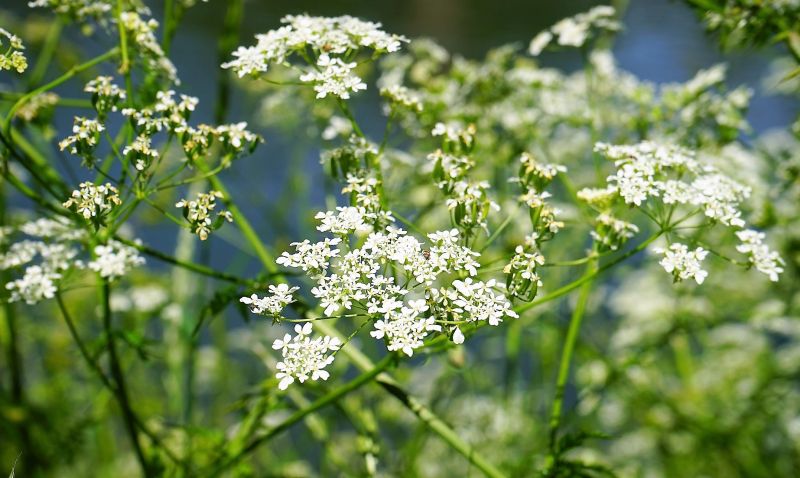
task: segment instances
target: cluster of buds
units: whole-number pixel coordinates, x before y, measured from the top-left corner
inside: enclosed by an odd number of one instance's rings
[[[536,297],[539,288],[543,285],[540,277],[537,272],[537,268],[545,263],[545,257],[539,252],[537,244],[538,238],[535,232],[526,238],[524,245],[517,245],[515,252],[509,263],[505,266],[503,271],[506,275],[506,287],[509,294],[524,301],[531,301]]]
[[[566,167],[559,165],[542,163],[538,162],[532,154],[526,152],[522,154],[520,160],[521,164],[518,177],[512,179],[519,183],[523,191],[520,201],[528,205],[530,218],[536,240],[542,242],[549,240],[565,225],[560,221],[556,217],[559,211],[546,201],[551,197],[550,193],[544,190],[558,174],[566,172]]]
[[[28,65],[27,60],[22,52],[25,48],[20,38],[12,34],[4,29],[0,28],[0,47],[4,47],[4,39],[10,44],[4,53],[0,53],[0,71],[5,70],[15,70],[21,74],[26,70]]]
[[[92,104],[97,112],[100,119],[104,119],[110,111],[117,111],[120,104],[124,102],[126,98],[126,92],[113,82],[113,78],[109,76],[99,76],[86,84],[84,88],[84,92],[92,93]]]
[[[485,181],[476,181],[470,178],[469,174],[476,164],[470,156],[475,146],[476,127],[472,124],[465,127],[455,124],[437,123],[432,131],[432,136],[442,136],[442,147],[427,156],[433,164],[433,177],[438,187],[446,197],[446,203],[450,211],[452,223],[468,237],[476,227],[486,228],[488,215],[491,210],[500,208],[488,197],[489,183]]]
[[[595,230],[591,232],[591,236],[596,242],[598,252],[612,251],[616,251],[638,232],[639,228],[635,225],[618,219],[606,213],[601,213],[596,220]]]
[[[196,200],[191,200],[183,199],[176,203],[176,207],[183,209],[183,215],[191,225],[193,232],[198,235],[201,240],[206,240],[211,232],[221,227],[225,221],[232,222],[233,218],[231,211],[218,211],[214,217],[214,210],[216,207],[216,198],[222,199],[223,195],[218,191],[211,191],[208,193],[198,193]]]
[[[90,182],[84,182],[79,185],[80,189],[73,191],[71,196],[67,201],[63,203],[63,206],[69,209],[73,209],[87,220],[90,220],[96,224],[103,224],[106,216],[117,206],[121,204],[118,189],[109,183],[102,185],[96,185]]]

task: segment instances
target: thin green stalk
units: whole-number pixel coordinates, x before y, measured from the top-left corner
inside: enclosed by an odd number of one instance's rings
[[[295,412],[270,430],[252,441],[243,449],[214,468],[207,476],[212,477],[219,476],[222,472],[265,443],[275,436],[284,431],[307,416],[336,401],[351,392],[372,381],[388,367],[394,360],[394,355],[390,354],[385,357],[379,362],[353,380],[331,391],[304,408]]]
[[[119,360],[112,324],[112,315],[110,305],[110,287],[107,279],[103,278],[100,288],[100,294],[102,309],[102,318],[104,330],[106,337],[106,343],[112,380],[116,384],[115,389],[119,405],[122,410],[123,420],[133,448],[144,476],[151,476],[150,466],[141,446],[138,433],[136,428],[134,414],[131,407],[124,375]]]
[[[189,261],[176,258],[167,254],[134,241],[129,240],[119,236],[115,236],[114,239],[135,248],[141,252],[160,260],[186,269],[202,275],[225,281],[250,287],[254,287],[259,284],[255,281],[217,271],[207,266]]]
[[[641,251],[663,234],[665,231],[658,231],[634,248],[595,270],[590,274],[586,274],[577,280],[567,284],[540,298],[524,304],[521,304],[514,308],[514,312],[521,313],[537,306],[565,295],[581,286],[585,283],[592,280],[597,276]]]
[[[560,427],[565,390],[571,367],[573,354],[592,287],[592,280],[595,276],[597,271],[597,263],[595,259],[588,264],[584,276],[590,278],[582,284],[575,308],[571,317],[560,361],[556,383],[555,397],[551,411],[549,423],[549,451],[544,468],[549,469],[555,464],[558,453],[557,447],[558,439],[558,432]]]
[[[53,58],[55,51],[58,46],[64,24],[60,18],[56,17],[49,29],[42,48],[37,58],[35,66],[28,79],[28,86],[39,84],[44,77]]]
[[[107,376],[98,363],[92,356],[77,331],[74,321],[65,304],[61,293],[57,292],[55,296],[61,314],[67,326],[71,336],[78,348],[82,357],[90,369],[95,372],[102,383],[112,395],[117,396],[117,391],[115,386]],[[134,415],[135,423],[138,429],[146,436],[175,463],[180,463],[181,461],[170,449],[165,446],[158,436],[148,429],[138,417]]]
[[[376,381],[383,389],[396,398],[451,447],[462,455],[484,473],[487,477],[496,478],[505,476],[498,469],[487,460],[473,447],[461,439],[455,431],[421,402],[403,389],[400,384],[387,373],[381,373],[376,377]],[[375,366],[371,360],[358,349],[351,347],[340,348],[341,353],[347,356],[356,367],[363,371],[372,370]],[[315,327],[323,334],[338,337],[341,341],[344,337],[330,324],[323,321],[315,322]]]
[[[11,108],[3,123],[3,131],[8,136],[11,123],[17,111],[32,98],[42,93],[50,90],[64,83],[78,74],[116,56],[119,52],[119,48],[115,47],[108,51],[83,63],[73,67],[59,77],[44,85],[31,91],[20,98]]]
[[[127,97],[127,102],[130,106],[134,104],[133,86],[131,74],[131,62],[128,47],[127,31],[122,21],[123,5],[123,0],[117,0],[115,13],[119,38],[119,49],[121,53],[121,64],[119,70],[124,78]]]
[[[219,41],[217,50],[218,54],[218,65],[228,60],[229,56],[238,43],[239,35],[239,27],[241,23],[244,10],[243,0],[228,0],[227,7],[223,27],[223,31]],[[225,71],[220,71],[220,75],[217,90],[217,101],[215,107],[214,117],[217,124],[224,123],[228,109],[231,87],[230,75]]]
[[[279,271],[275,263],[274,258],[264,245],[250,223],[231,199],[227,188],[217,176],[213,176],[208,179],[212,187],[223,194],[226,199],[226,205],[229,211],[232,215],[235,223],[253,249],[267,271],[272,274],[277,274]]]

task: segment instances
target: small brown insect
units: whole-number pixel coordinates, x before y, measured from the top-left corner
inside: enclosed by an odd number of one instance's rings
[[[422,251],[422,254],[426,261],[430,259],[430,250],[425,249],[425,250]]]

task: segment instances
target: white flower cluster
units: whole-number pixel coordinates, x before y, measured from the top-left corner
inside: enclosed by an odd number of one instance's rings
[[[595,151],[614,161],[618,171],[608,178],[626,203],[640,206],[652,197],[660,197],[664,204],[686,204],[702,207],[706,216],[723,224],[740,228],[744,226],[739,207],[740,203],[750,195],[750,189],[725,176],[709,165],[702,165],[696,160],[693,152],[673,145],[662,145],[647,141],[632,145],[610,145],[602,142],[595,145]]]
[[[157,21],[151,18],[145,21],[137,11],[127,11],[120,14],[120,28],[124,28],[130,36],[131,42],[131,46],[140,54],[132,56],[135,58],[143,58],[150,71],[158,72],[171,82],[177,84],[181,83],[177,76],[177,71],[174,65],[164,52],[155,34],[159,24]]]
[[[319,99],[324,98],[329,94],[344,99],[350,99],[350,91],[355,92],[366,89],[367,85],[356,75],[352,72],[357,66],[356,62],[345,62],[338,58],[332,58],[327,54],[323,54],[318,57],[316,65],[319,69],[310,71],[300,76],[301,81],[313,84],[313,88],[317,93],[316,97]]]
[[[317,229],[321,232],[328,232],[338,235],[345,235],[353,233],[364,234],[372,231],[372,226],[368,221],[368,214],[364,208],[358,207],[337,207],[335,214],[333,211],[319,212],[314,216],[320,223]]]
[[[538,56],[555,39],[559,46],[582,47],[593,35],[597,35],[603,31],[616,31],[620,29],[620,24],[615,18],[616,10],[610,6],[597,6],[586,12],[570,17],[562,19],[547,30],[541,32],[533,38],[529,46],[529,53],[534,56]]]
[[[342,345],[338,338],[326,336],[311,339],[313,328],[311,321],[302,325],[297,324],[294,329],[296,335],[287,334],[281,339],[275,340],[272,346],[274,350],[280,350],[283,358],[276,366],[278,370],[276,376],[279,380],[279,389],[284,390],[296,380],[303,384],[306,380],[327,380],[330,374],[324,368],[333,362],[335,353]]]
[[[240,302],[248,306],[252,313],[278,319],[282,317],[282,312],[285,307],[294,302],[293,293],[298,290],[298,287],[290,287],[286,284],[279,284],[278,286],[271,285],[267,288],[272,296],[260,297],[256,294],[253,294],[249,297],[244,297],[240,298]]]
[[[388,100],[387,106],[389,110],[397,108],[401,108],[408,111],[419,113],[423,111],[423,105],[421,97],[418,93],[402,85],[392,85],[387,87],[381,88],[380,95]]]
[[[74,117],[73,134],[59,142],[59,149],[63,151],[68,148],[70,153],[82,157],[85,165],[90,166],[95,163],[94,151],[97,145],[101,132],[105,130],[104,125],[97,120],[83,117]]]
[[[175,90],[157,91],[155,104],[138,109],[126,108],[121,111],[123,115],[131,118],[136,126],[139,144],[145,144],[143,138],[149,138],[162,131],[177,137],[188,160],[192,161],[205,156],[215,139],[222,145],[223,153],[230,158],[235,158],[247,151],[252,151],[261,139],[257,135],[247,130],[246,122],[216,126],[201,124],[195,127],[189,124],[189,119],[199,103],[197,98],[180,94],[176,100]],[[145,168],[152,158],[157,157],[149,147],[136,157],[142,160],[136,164]],[[136,151],[134,147],[129,151]]]
[[[157,150],[151,147],[151,138],[144,135],[138,135],[131,144],[125,147],[122,152],[134,166],[136,170],[141,172],[146,170],[154,160],[158,159],[159,153]]]
[[[24,239],[9,245],[0,256],[0,270],[7,270],[25,267],[21,277],[7,282],[4,287],[10,292],[9,302],[24,301],[28,304],[35,304],[42,300],[54,297],[60,280],[65,272],[73,268],[83,268],[83,263],[77,259],[80,250],[73,243],[85,238],[85,232],[74,228],[66,221],[41,218],[36,221],[25,223],[16,228],[8,228],[3,231],[3,242],[10,235],[17,231],[36,239]],[[32,263],[38,259],[38,263]]]
[[[308,64],[299,80],[313,85],[319,99],[331,95],[346,99],[354,92],[365,89],[366,85],[353,71],[357,64],[351,61],[353,53],[361,49],[372,50],[372,58],[399,50],[405,38],[383,32],[379,23],[367,22],[350,16],[330,17],[316,17],[305,15],[285,16],[281,21],[285,26],[256,36],[257,44],[251,47],[239,47],[233,54],[234,60],[224,63],[221,67],[233,69],[240,77],[266,72],[270,64],[287,64],[291,56],[302,57]]]
[[[757,270],[767,275],[771,281],[778,281],[780,275],[784,270],[782,266],[784,262],[777,252],[770,250],[769,246],[763,243],[766,234],[750,229],[746,229],[736,233],[741,242],[737,247],[737,251],[743,254],[748,254],[750,262]]]
[[[15,116],[25,122],[33,122],[37,120],[41,123],[46,123],[52,119],[55,105],[57,105],[60,99],[58,94],[50,92],[43,92],[32,97],[26,102],[16,111]]]
[[[659,263],[667,272],[673,275],[675,283],[687,279],[694,279],[698,284],[702,284],[709,273],[702,269],[701,263],[709,252],[700,247],[690,251],[687,245],[679,243],[671,243],[667,249],[661,248],[655,248],[654,252],[665,255]]]
[[[6,50],[0,54],[0,71],[5,70],[15,70],[20,74],[24,72],[28,66],[27,59],[22,52],[25,48],[20,38],[4,29],[0,27],[0,50]],[[8,47],[4,46],[7,41]]]
[[[467,233],[478,227],[486,229],[488,216],[491,210],[499,210],[499,205],[490,199],[488,193],[490,186],[489,181],[475,181],[469,177],[476,164],[469,156],[475,144],[476,127],[471,124],[466,127],[456,124],[437,123],[432,130],[432,136],[442,136],[442,147],[427,156],[433,167],[433,176],[437,186],[443,193],[454,224]]]
[[[526,152],[521,155],[519,175],[510,179],[510,181],[520,183],[523,193],[518,199],[529,207],[529,214],[533,230],[533,236],[537,242],[543,242],[549,240],[564,227],[564,223],[556,218],[560,211],[546,201],[553,195],[544,190],[555,178],[559,174],[567,171],[566,167],[561,165],[542,163],[538,162],[532,154]]]
[[[87,264],[90,270],[98,272],[101,277],[111,280],[127,275],[132,268],[145,264],[145,259],[140,256],[137,249],[115,240],[109,240],[107,244],[95,246],[94,251],[95,258]]]
[[[96,222],[101,222],[104,217],[108,213],[121,203],[119,192],[116,187],[107,182],[105,185],[96,185],[90,182],[84,182],[79,185],[80,189],[73,191],[71,197],[62,204],[65,208],[73,209],[87,220],[92,220]]]
[[[401,351],[411,357],[415,349],[424,345],[423,339],[432,331],[440,332],[442,328],[437,324],[434,317],[419,317],[430,308],[424,299],[410,300],[407,306],[403,306],[398,309],[391,309],[386,314],[385,319],[377,320],[374,325],[374,330],[369,333],[375,339],[386,339],[388,351]]]
[[[602,143],[595,144],[595,150],[615,162],[617,173],[608,177],[609,191],[614,190],[626,204],[641,206],[656,197],[664,204],[673,208],[680,205],[690,206],[689,218],[695,209],[701,210],[712,225],[718,223],[737,230],[736,234],[742,243],[736,249],[742,253],[747,254],[752,265],[775,281],[782,270],[782,259],[762,243],[764,235],[745,228],[746,224],[742,218],[741,203],[751,195],[750,188],[737,182],[716,169],[697,160],[693,152],[674,146],[662,145],[647,141],[632,145],[610,145]],[[694,260],[699,261],[706,256],[701,247],[693,253],[678,248],[673,250],[674,256],[667,257],[661,264],[670,272],[676,271],[676,279],[686,278],[686,271],[700,283],[707,276],[703,270],[695,276]]]
[[[537,239],[534,234],[526,242],[527,247],[521,244],[516,246],[515,253],[508,264],[504,267],[503,271],[507,276],[506,286],[509,294],[530,301],[536,296],[539,287],[543,285],[540,277],[537,272],[537,268],[545,263],[545,258],[538,250],[536,244]]]
[[[284,252],[276,261],[282,266],[302,269],[316,284],[310,291],[324,310],[324,315],[330,317],[342,310],[364,316],[375,321],[371,336],[385,341],[388,350],[412,356],[431,332],[445,332],[440,322],[447,324],[454,341],[463,342],[464,336],[457,326],[461,323],[480,321],[496,326],[506,317],[516,317],[508,300],[492,280],[485,282],[466,279],[447,279],[453,276],[475,276],[478,272],[477,252],[460,245],[461,236],[456,229],[429,233],[427,246],[403,230],[392,226],[373,231],[356,243],[361,246],[352,249],[347,235],[366,232],[363,210],[352,207],[321,213],[316,216],[322,222],[318,229],[341,235],[314,243],[307,240],[293,244],[295,253]],[[296,289],[284,285],[270,287],[271,297],[260,298],[256,295],[239,299],[258,314],[279,317],[283,308],[293,301],[292,294]],[[441,287],[433,287],[436,282],[442,283]]]
[[[127,96],[125,90],[121,88],[113,82],[112,76],[100,76],[88,82],[84,87],[84,91],[92,94],[92,104],[102,119],[110,111],[117,111],[119,105],[125,101]]]
[[[28,2],[29,8],[49,8],[58,14],[64,15],[74,20],[82,22],[87,19],[100,19],[108,16],[112,9],[112,4],[106,0],[33,0]]]
[[[188,220],[191,225],[193,232],[198,235],[201,240],[206,240],[211,232],[217,229],[222,225],[224,221],[230,222],[234,221],[231,211],[221,211],[217,212],[216,217],[212,217],[216,204],[216,198],[223,198],[222,192],[216,191],[211,191],[207,193],[198,193],[195,200],[182,199],[175,204],[175,207],[182,208],[184,217]]]

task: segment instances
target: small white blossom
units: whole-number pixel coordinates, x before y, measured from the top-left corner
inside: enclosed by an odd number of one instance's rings
[[[101,217],[110,211],[115,207],[121,204],[118,189],[109,183],[102,185],[96,185],[90,182],[84,182],[79,185],[81,189],[73,191],[70,199],[63,203],[63,207],[73,209],[87,220]]]
[[[25,272],[22,278],[9,282],[5,286],[11,293],[10,302],[24,301],[28,304],[34,304],[42,300],[54,298],[57,291],[56,281],[61,278],[61,274],[39,266],[34,265],[26,268]]]
[[[399,350],[409,356],[413,356],[413,351],[424,345],[423,340],[430,331],[441,331],[441,326],[437,325],[434,317],[420,317],[419,315],[429,309],[424,300],[409,301],[408,306],[404,306],[399,309],[389,310],[384,319],[375,322],[374,330],[369,333],[375,339],[387,339],[387,348],[390,352]]]
[[[360,90],[365,90],[368,86],[357,76],[351,72],[358,66],[355,62],[346,63],[339,58],[332,58],[326,54],[321,54],[317,61],[318,70],[312,70],[299,77],[300,81],[312,83],[317,94],[318,99],[324,98],[328,95],[336,96],[343,99],[350,99],[350,92],[356,92]]]
[[[753,230],[748,229],[736,232],[736,234],[742,243],[736,247],[738,252],[749,255],[749,262],[759,271],[767,275],[773,282],[778,281],[780,275],[784,270],[782,266],[785,263],[777,252],[770,250],[769,246],[763,243],[765,236],[763,233]]]
[[[292,254],[285,252],[275,261],[284,267],[299,268],[306,272],[311,272],[315,274],[322,273],[328,269],[330,259],[339,255],[340,251],[334,247],[340,243],[342,239],[336,238],[327,238],[320,242],[312,243],[306,239],[302,242],[297,242],[290,244],[296,248],[296,253]]]
[[[110,240],[106,245],[99,245],[94,248],[95,259],[87,263],[90,269],[99,273],[101,277],[111,280],[124,276],[133,268],[145,264],[145,259],[139,255],[138,250],[135,248],[114,240]]]
[[[364,221],[366,212],[363,208],[353,207],[336,207],[336,213],[330,211],[316,213],[315,218],[321,223],[316,229],[322,232],[329,232],[334,234],[365,233],[371,232],[372,226]]]
[[[326,336],[310,339],[314,327],[310,321],[302,325],[298,324],[294,327],[295,335],[286,334],[283,338],[274,341],[272,348],[276,350],[280,350],[283,358],[277,365],[278,372],[276,376],[279,380],[279,389],[284,390],[297,379],[301,384],[307,380],[325,380],[329,379],[329,373],[324,369],[334,361],[334,354],[342,345],[338,338]]]
[[[659,263],[668,273],[672,274],[676,282],[688,279],[693,279],[699,284],[703,283],[708,274],[700,265],[709,252],[700,247],[690,251],[687,245],[679,243],[671,243],[667,249],[661,248],[655,248],[654,251],[659,254],[663,254],[664,258]]]
[[[249,297],[244,297],[240,298],[240,302],[249,306],[252,313],[269,317],[281,317],[283,309],[294,301],[292,294],[299,289],[296,287],[290,287],[286,284],[276,285],[271,285],[267,288],[272,296],[260,297],[254,293]]]
[[[207,193],[198,193],[195,200],[182,199],[175,204],[175,207],[182,208],[184,217],[188,220],[191,225],[193,232],[198,235],[201,240],[206,240],[211,232],[221,226],[223,221],[232,222],[233,218],[232,213],[228,211],[220,211],[213,215],[216,205],[216,198],[223,198],[222,192],[217,191],[211,191]]]

